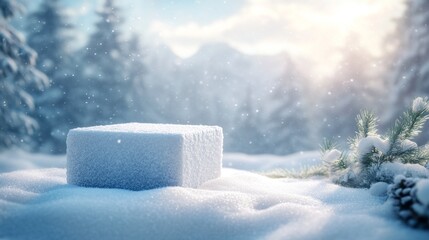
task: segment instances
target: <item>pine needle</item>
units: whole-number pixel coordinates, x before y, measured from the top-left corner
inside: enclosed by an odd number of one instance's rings
[[[362,110],[358,115],[356,119],[358,132],[357,133],[357,134],[360,138],[364,138],[371,135],[376,135],[377,133],[377,125],[378,119],[375,114],[371,111],[366,110]]]

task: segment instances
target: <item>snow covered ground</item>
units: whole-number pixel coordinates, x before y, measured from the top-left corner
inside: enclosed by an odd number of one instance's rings
[[[297,170],[305,165],[319,164],[317,152],[302,153],[284,157],[264,156],[250,156],[242,154],[225,154],[221,178],[206,183],[198,189],[172,187],[143,191],[131,191],[116,189],[83,188],[66,184],[65,156],[56,157],[40,155],[32,155],[19,151],[10,151],[0,154],[0,193],[0,238],[11,239],[204,239],[393,239],[429,239],[429,232],[410,228],[402,224],[395,216],[384,198],[371,195],[368,190],[346,188],[335,185],[324,179],[297,180],[293,179],[271,179],[248,171],[266,171],[272,168],[285,168]],[[231,167],[248,170],[232,169]]]

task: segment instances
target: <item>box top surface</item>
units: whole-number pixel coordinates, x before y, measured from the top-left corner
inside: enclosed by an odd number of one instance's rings
[[[188,134],[206,131],[221,130],[221,128],[217,126],[193,125],[164,124],[137,123],[123,123],[125,124],[104,125],[72,129],[72,131],[95,132],[107,132],[124,133],[128,133],[157,134]]]

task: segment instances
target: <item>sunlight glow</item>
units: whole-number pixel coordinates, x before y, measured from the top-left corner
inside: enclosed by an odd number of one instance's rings
[[[352,4],[349,4],[337,7],[335,10],[335,14],[332,16],[333,22],[337,24],[340,27],[349,31],[352,31],[351,27],[353,27],[359,20],[359,19],[367,16],[371,14],[374,10],[371,6],[366,3],[362,4],[363,3],[356,3]]]
[[[336,53],[342,49],[352,36],[367,51],[373,55],[378,56],[382,53],[385,36],[393,30],[394,19],[402,14],[403,8],[402,1],[389,1],[385,0],[375,1],[370,0],[352,1],[285,1],[274,0],[264,1],[249,0],[243,7],[234,14],[206,24],[194,22],[176,25],[160,20],[154,21],[150,26],[150,31],[153,37],[158,38],[172,48],[175,53],[184,58],[190,57],[204,44],[216,42],[224,42],[247,54],[273,55],[283,53],[287,53],[300,62],[312,63],[312,69],[315,75],[322,76],[331,72],[337,61]]]

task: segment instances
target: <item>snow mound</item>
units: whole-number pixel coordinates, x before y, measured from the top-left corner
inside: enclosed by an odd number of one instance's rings
[[[428,179],[424,179],[417,182],[416,187],[417,191],[416,192],[417,199],[427,208],[429,207],[429,181]]]
[[[419,164],[405,164],[397,162],[388,162],[382,164],[377,174],[377,178],[383,180],[387,182],[391,182],[391,180],[394,180],[394,182],[398,182],[401,178],[408,177],[425,178],[429,178],[429,171],[423,166]]]
[[[418,97],[414,99],[412,105],[412,111],[414,112],[418,112],[428,108],[427,101],[421,97]]]
[[[384,153],[388,152],[390,145],[388,140],[383,139],[378,136],[369,136],[364,138],[363,138],[359,141],[358,146],[358,152],[359,158],[361,158],[367,154],[370,153],[372,148],[374,147],[379,151],[383,153]]]
[[[377,197],[371,196],[368,190],[344,188],[324,180],[312,180],[272,179],[248,172],[223,168],[221,177],[204,183],[199,189],[176,187],[170,187],[141,191],[132,191],[120,189],[86,188],[66,184],[66,173],[64,169],[46,169],[44,170],[27,170],[0,174],[0,186],[2,190],[0,197],[0,238],[11,239],[44,239],[54,236],[59,239],[236,239],[427,239],[428,233],[406,227],[396,220],[387,205]]]
[[[400,146],[401,146],[402,151],[406,151],[412,149],[417,149],[418,147],[417,143],[414,142],[410,140],[407,139],[402,141]]]
[[[387,191],[389,184],[388,184],[384,182],[379,182],[372,184],[370,187],[370,193],[374,196],[387,196]]]
[[[323,159],[324,161],[329,163],[333,162],[337,160],[341,157],[341,153],[340,151],[336,149],[333,149],[327,152],[323,155]]]
[[[221,127],[205,126],[129,123],[121,124],[72,129],[69,133],[67,139],[67,181],[78,186],[116,188],[138,190],[169,186],[197,187],[205,181],[219,177],[221,169],[223,136]]]

